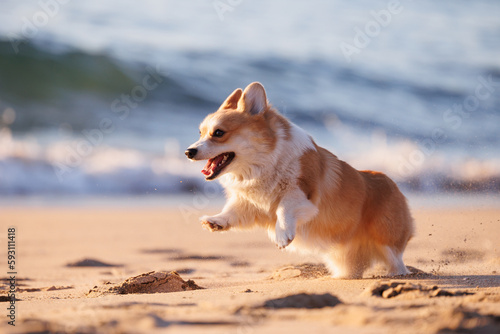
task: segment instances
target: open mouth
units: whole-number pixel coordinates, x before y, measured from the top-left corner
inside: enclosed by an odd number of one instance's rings
[[[220,174],[223,169],[229,165],[235,156],[235,152],[226,152],[228,153],[223,153],[213,158],[209,159],[205,167],[201,172],[206,176],[206,180],[212,180],[216,178]]]

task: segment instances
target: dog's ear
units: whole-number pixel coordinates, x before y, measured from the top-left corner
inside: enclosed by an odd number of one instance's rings
[[[238,109],[249,113],[253,115],[256,115],[263,111],[267,108],[267,99],[265,90],[263,86],[258,82],[253,82],[247,86],[243,92],[243,94],[238,103]]]
[[[241,88],[238,88],[223,102],[219,109],[237,109],[238,103],[241,97],[243,92]]]

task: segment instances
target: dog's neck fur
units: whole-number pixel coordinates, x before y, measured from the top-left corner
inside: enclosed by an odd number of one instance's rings
[[[260,155],[263,159],[259,161],[254,160],[244,168],[239,170],[238,173],[233,172],[229,172],[221,177],[220,181],[224,188],[229,192],[228,195],[235,195],[244,197],[252,202],[263,203],[262,199],[266,199],[266,201],[269,205],[277,200],[280,195],[291,185],[296,183],[297,176],[301,173],[299,160],[304,151],[311,149],[316,150],[314,143],[310,136],[302,129],[291,122],[270,106],[265,112],[268,124],[277,138],[273,150]]]

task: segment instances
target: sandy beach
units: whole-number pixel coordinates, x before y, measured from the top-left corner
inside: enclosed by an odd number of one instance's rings
[[[7,237],[7,226],[16,227],[16,254],[17,258],[15,327],[8,324],[8,301],[3,303],[0,331],[7,333],[150,333],[154,332],[219,333],[334,332],[355,333],[442,333],[471,330],[480,333],[498,333],[500,329],[500,228],[500,210],[487,208],[427,209],[413,210],[418,233],[409,243],[404,260],[414,274],[405,277],[391,278],[379,277],[380,269],[374,268],[359,280],[336,280],[329,277],[318,258],[279,251],[267,238],[265,231],[214,233],[206,232],[193,217],[208,212],[194,211],[187,215],[176,208],[105,208],[97,207],[5,208],[1,209],[2,245]],[[167,279],[162,286],[182,291],[151,293],[123,293],[123,282],[140,274],[147,278],[163,272],[162,277],[173,277],[182,284],[177,286]],[[1,266],[2,270],[1,296],[6,296],[9,289],[5,251],[2,250]],[[191,290],[183,283],[188,281],[202,288]]]
[[[500,1],[264,1],[208,1],[39,0],[1,2],[0,24],[0,334],[51,333],[71,334],[222,333],[241,334],[264,333],[431,333],[500,333],[500,61]],[[360,279],[333,279],[319,257],[279,250],[263,230],[210,232],[202,228],[198,217],[219,213],[225,202],[220,182],[206,182],[227,172],[258,186],[268,184],[264,175],[285,176],[265,193],[290,192],[279,201],[288,221],[289,208],[298,209],[306,202],[300,190],[315,204],[318,196],[335,197],[317,188],[342,189],[340,199],[355,198],[362,182],[349,183],[356,175],[318,150],[320,146],[358,170],[381,171],[391,178],[408,198],[417,231],[402,256],[411,274],[384,278],[384,267],[373,267]],[[389,198],[385,182],[367,184],[374,208]],[[216,118],[200,128],[201,121],[222,106],[241,111]],[[265,107],[270,105],[307,133],[303,133]],[[254,82],[261,82],[245,95],[228,95]],[[279,239],[282,247],[292,236],[290,230]],[[363,216],[373,216],[366,201]],[[223,169],[236,158],[235,169]],[[306,216],[312,206],[293,217]],[[344,209],[337,199],[327,201]],[[397,273],[406,272],[399,262]]]

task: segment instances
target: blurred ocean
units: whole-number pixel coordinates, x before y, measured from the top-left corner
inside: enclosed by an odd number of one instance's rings
[[[500,2],[492,0],[464,1],[349,1],[221,0],[170,1],[158,0],[136,1],[4,0],[0,5],[0,196],[25,195],[68,195],[72,194],[109,195],[176,194],[203,187],[202,163],[189,163],[183,154],[184,149],[198,138],[198,124],[236,88],[258,80],[266,87],[269,100],[285,115],[312,134],[317,142],[357,168],[383,171],[396,180],[404,190],[427,193],[477,191],[498,193],[500,189]]]

